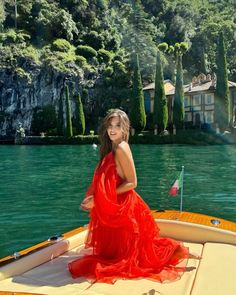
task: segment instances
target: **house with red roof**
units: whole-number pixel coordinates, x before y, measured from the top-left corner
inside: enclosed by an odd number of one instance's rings
[[[216,80],[215,76],[201,74],[197,77],[193,77],[192,82],[184,86],[184,97],[185,119],[185,126],[198,126],[201,124],[214,124],[214,106],[216,86]],[[175,88],[173,83],[169,80],[164,80],[164,87],[167,99],[168,107],[168,122],[170,125],[173,121],[173,109]],[[146,113],[153,113],[154,96],[155,87],[154,83],[150,83],[143,88],[144,94],[145,103],[145,107]],[[232,123],[236,121],[236,82],[228,81],[230,96],[231,119]]]

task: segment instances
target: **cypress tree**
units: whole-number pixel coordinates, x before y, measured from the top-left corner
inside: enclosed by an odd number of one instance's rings
[[[6,18],[5,8],[5,4],[4,1],[0,1],[0,31],[2,34],[4,27],[4,25],[3,24]]]
[[[141,77],[139,65],[139,61],[138,54],[135,54],[134,72],[133,79],[133,90],[131,102],[130,118],[131,122],[131,126],[138,132],[142,131],[145,128],[146,124],[146,117],[144,105],[144,97]]]
[[[86,118],[90,115],[91,111],[91,103],[88,90],[87,89],[83,89],[82,92],[81,100],[83,107],[84,114]]]
[[[71,110],[70,101],[69,88],[67,84],[65,88],[66,102],[66,123],[65,136],[68,137],[72,137],[73,135],[72,127]]]
[[[176,58],[177,56],[177,60],[176,79],[175,92],[174,97],[173,116],[173,123],[176,127],[176,129],[183,129],[184,123],[184,100],[183,81],[183,77],[182,58],[182,53],[180,52],[178,52]]]
[[[59,136],[63,136],[64,132],[64,121],[63,104],[63,96],[62,94],[59,100],[58,110],[57,123],[57,133]]]
[[[220,129],[224,129],[228,126],[230,119],[230,100],[229,96],[228,77],[227,67],[226,54],[224,40],[223,32],[220,32],[219,38],[217,46],[217,53],[216,57],[217,71],[216,73],[217,77],[215,97],[215,122],[218,123]]]
[[[154,125],[158,125],[158,131],[160,132],[166,129],[168,118],[168,112],[166,94],[165,96],[164,82],[163,71],[161,59],[161,54],[159,50],[160,49],[157,49],[156,68],[155,86],[154,101],[154,110],[153,115]]]
[[[85,131],[85,118],[83,109],[83,105],[82,103],[80,94],[79,93],[74,97],[75,103],[75,126],[76,134],[79,135],[83,135]]]
[[[204,74],[208,74],[209,72],[207,57],[206,53],[205,53],[204,49],[202,49],[201,54],[200,68],[200,72]]]

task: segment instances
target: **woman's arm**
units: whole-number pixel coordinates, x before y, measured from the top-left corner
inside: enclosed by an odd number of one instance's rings
[[[94,206],[94,177],[96,176],[94,176],[98,167],[98,164],[95,169],[92,181],[85,194],[85,197],[80,205],[81,208],[85,211],[90,211]]]
[[[136,188],[137,184],[137,179],[135,167],[131,151],[129,145],[125,142],[121,142],[123,143],[119,144],[116,150],[115,154],[115,158],[119,165],[122,170],[124,177],[125,181],[119,186],[118,186],[116,190],[117,194],[120,194],[130,190]]]

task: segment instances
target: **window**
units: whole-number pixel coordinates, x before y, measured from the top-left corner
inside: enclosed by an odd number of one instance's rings
[[[185,112],[185,122],[191,122],[192,120],[192,113],[190,112]]]
[[[201,105],[201,95],[194,95],[193,98],[193,106]]]
[[[214,121],[214,119],[213,112],[205,112],[205,122],[208,123],[213,123]]]
[[[214,99],[213,94],[205,94],[205,104],[213,104],[214,103]]]
[[[190,102],[190,97],[189,96],[185,96],[184,99],[184,106],[187,107],[191,105]]]

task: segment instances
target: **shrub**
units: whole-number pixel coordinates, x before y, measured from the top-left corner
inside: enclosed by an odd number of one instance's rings
[[[107,67],[104,71],[104,75],[108,77],[112,75],[113,73],[113,68],[111,67]]]
[[[86,58],[92,58],[97,56],[97,51],[93,48],[89,46],[79,45],[76,50],[76,54],[79,55],[80,55]]]
[[[28,45],[30,46],[25,47],[22,49],[21,50],[18,45],[17,48],[21,51],[17,54],[22,57],[36,64],[40,64],[40,55],[39,50],[38,50],[34,47],[32,45]]]
[[[58,72],[60,72],[64,74],[70,74],[71,76],[71,68],[70,66],[66,66],[71,62],[75,62],[76,58],[75,52],[74,52],[73,48],[67,52],[54,51],[51,51],[49,46],[44,46],[41,52],[41,60],[43,64],[45,64],[46,67],[51,67]]]
[[[98,52],[98,59],[99,61],[107,64],[108,63],[112,60],[113,56],[113,53],[104,49],[99,49]]]
[[[12,29],[9,29],[7,32],[3,33],[0,34],[0,42],[4,43],[2,44],[4,45],[8,45],[14,43],[23,43],[27,41],[31,38],[30,35],[20,31],[20,33],[18,30],[18,32]]]
[[[15,74],[16,72],[17,76],[23,79],[27,80],[28,83],[31,83],[32,79],[30,74],[24,71],[26,70],[22,69],[24,68],[18,67],[15,69]]]
[[[124,64],[121,62],[117,60],[115,62],[114,60],[113,66],[115,71],[122,72],[122,73],[126,73],[126,69]]]
[[[17,35],[15,31],[13,30],[9,30],[9,31],[5,33],[1,33],[0,36],[0,42],[1,42],[5,45],[13,43],[17,42],[16,41]]]
[[[56,39],[52,44],[52,49],[56,51],[64,52],[68,52],[71,48],[71,45],[67,40],[63,39]]]
[[[78,66],[83,67],[87,64],[87,61],[85,57],[83,56],[77,55],[75,61],[75,62]]]
[[[98,32],[94,31],[90,31],[90,32],[83,36],[83,39],[84,43],[90,46],[91,46],[97,50],[103,47],[103,37]]]

